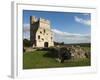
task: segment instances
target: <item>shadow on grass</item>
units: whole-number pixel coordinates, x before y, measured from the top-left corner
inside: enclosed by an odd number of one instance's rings
[[[58,57],[58,51],[54,48],[43,48],[41,49],[37,49],[37,51],[46,51],[48,52],[44,54],[43,57],[56,58]]]
[[[58,55],[56,51],[48,51],[47,53],[43,55],[45,57],[56,58],[58,57]]]

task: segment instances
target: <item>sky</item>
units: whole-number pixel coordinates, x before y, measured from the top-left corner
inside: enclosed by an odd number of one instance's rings
[[[43,18],[50,21],[51,23],[51,29],[54,35],[53,36],[53,40],[57,42],[63,42],[67,44],[68,43],[90,43],[91,39],[91,14],[89,13],[81,13],[77,12],[79,13],[73,12],[59,12],[45,11],[41,11],[27,10],[23,10],[23,24],[24,38],[25,38],[29,39],[30,37],[30,24],[29,26],[30,20],[30,16],[34,16],[38,18]]]

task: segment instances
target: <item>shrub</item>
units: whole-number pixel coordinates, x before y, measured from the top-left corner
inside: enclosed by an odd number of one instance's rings
[[[60,60],[61,58],[61,63],[63,63],[65,59],[71,59],[71,55],[70,50],[65,47],[61,47],[63,48],[60,48],[59,53],[59,55],[58,53]]]
[[[23,42],[23,46],[26,47],[30,47],[31,45],[31,44],[30,40],[26,39],[24,39]]]

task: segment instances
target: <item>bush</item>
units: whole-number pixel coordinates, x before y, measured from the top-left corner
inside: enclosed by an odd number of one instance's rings
[[[63,63],[65,59],[71,59],[71,55],[70,50],[65,47],[61,47],[63,48],[60,48],[59,53],[59,55],[58,53],[60,60],[61,58],[61,63]]]
[[[41,49],[48,52],[43,56],[46,57],[57,58],[58,57],[58,53],[57,49],[53,47],[48,47],[50,48],[45,48]]]
[[[24,39],[23,42],[23,46],[26,47],[30,47],[31,46],[31,42],[27,39]]]

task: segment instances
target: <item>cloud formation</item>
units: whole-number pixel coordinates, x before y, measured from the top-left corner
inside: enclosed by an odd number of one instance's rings
[[[23,36],[24,34],[23,38],[30,39],[30,25],[28,24],[24,24],[23,27]]]
[[[52,30],[54,34],[54,41],[68,43],[89,43],[91,39],[90,34],[81,34],[73,33],[63,32],[59,30],[55,29],[52,29]]]
[[[86,20],[77,16],[74,17],[74,18],[76,22],[89,26],[91,25],[91,21],[90,20]],[[88,14],[83,14],[86,15]]]
[[[28,32],[30,29],[29,25],[30,26],[29,24],[24,24],[23,27],[24,27],[23,30],[24,32]]]

